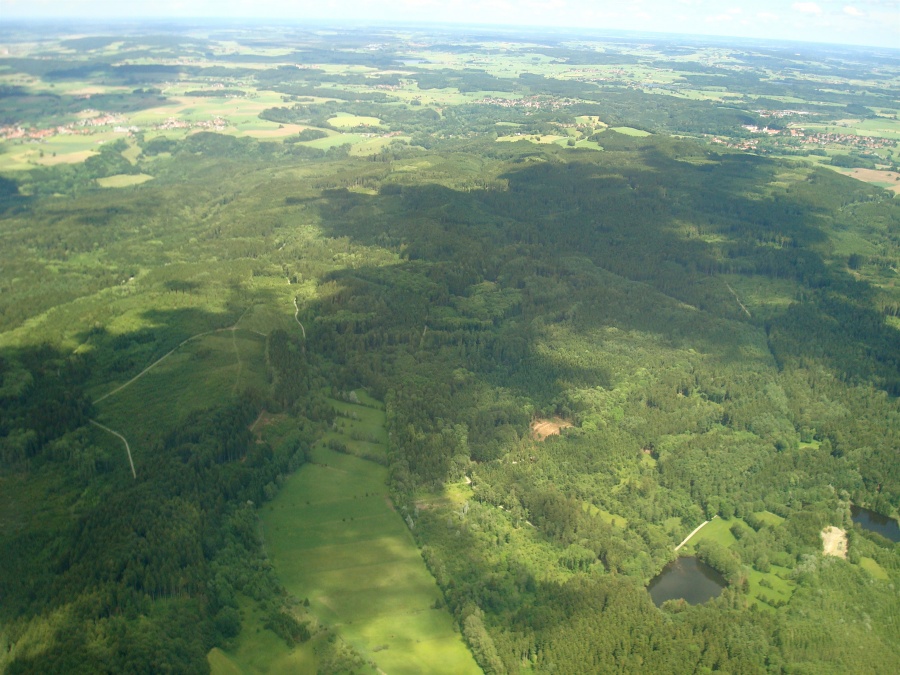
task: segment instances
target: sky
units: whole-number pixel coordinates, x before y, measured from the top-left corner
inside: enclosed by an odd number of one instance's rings
[[[0,24],[6,19],[29,18],[81,18],[90,19],[187,18],[206,17],[271,19],[275,20],[394,21],[568,27],[727,36],[890,47],[900,49],[900,0],[824,0],[793,2],[789,0],[755,0],[746,3],[727,0],[309,0],[0,0]]]

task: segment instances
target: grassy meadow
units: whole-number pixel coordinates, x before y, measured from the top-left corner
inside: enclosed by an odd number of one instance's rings
[[[456,629],[451,615],[440,607],[441,593],[423,562],[402,517],[391,504],[385,482],[388,473],[384,467],[353,455],[385,452],[384,412],[372,407],[335,401],[337,428],[314,447],[310,463],[288,478],[274,500],[262,510],[261,519],[268,553],[286,589],[295,597],[309,600],[310,610],[384,673],[475,673],[480,672]],[[338,453],[325,446],[339,439],[353,454]],[[361,401],[373,406],[375,402],[362,395]]]

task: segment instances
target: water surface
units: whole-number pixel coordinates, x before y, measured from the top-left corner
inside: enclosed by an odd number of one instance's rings
[[[894,542],[900,541],[900,526],[895,519],[887,517],[865,508],[860,507],[853,505],[851,509],[852,520],[864,528],[873,531]]]
[[[690,604],[699,604],[718,596],[727,584],[723,576],[717,571],[695,557],[682,557],[666,565],[660,573],[650,583],[648,587],[652,600],[657,606],[661,606],[666,600],[682,598]]]

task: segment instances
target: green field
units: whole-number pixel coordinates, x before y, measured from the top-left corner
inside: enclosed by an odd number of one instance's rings
[[[588,503],[584,503],[584,509],[594,516],[596,516],[606,523],[623,529],[627,528],[628,520],[621,516],[614,514]]]
[[[862,556],[860,559],[859,565],[868,572],[875,578],[879,580],[889,581],[890,578],[886,571],[881,567],[877,561],[869,557]]]
[[[728,547],[735,543],[736,539],[732,534],[729,529],[737,519],[726,520],[721,518],[714,518],[698,531],[683,548],[683,551],[688,552],[692,555],[696,551],[698,543],[702,541],[713,541],[723,546]]]
[[[192,411],[211,407],[219,402],[231,399],[240,391],[249,386],[265,387],[265,367],[264,360],[265,338],[253,332],[238,329],[220,331],[188,342],[125,388],[98,403],[98,419],[105,425],[123,434],[130,442],[136,465],[151,459],[143,453],[160,434],[174,427]],[[142,415],[135,415],[134,410],[140,410]]]
[[[285,674],[311,674],[317,672],[319,663],[315,649],[323,639],[327,639],[327,635],[321,634],[307,642],[290,649],[283,640],[271,631],[264,628],[265,618],[253,602],[244,599],[240,604],[243,630],[228,649],[215,648],[210,651],[207,657],[212,675],[245,675],[258,673]]]
[[[286,481],[275,499],[261,513],[267,549],[281,581],[294,597],[309,599],[311,610],[326,624],[332,627],[366,659],[388,673],[479,673],[447,610],[431,608],[442,595],[425,567],[409,531],[390,502],[385,484],[387,470],[376,463],[333,451],[319,443],[313,450],[311,462]],[[337,401],[332,404],[343,414],[336,419],[337,429],[324,440],[342,440],[353,452],[384,452],[384,413],[379,409]],[[353,433],[379,439],[379,444],[352,438]],[[362,397],[362,402],[374,405],[374,401]]]
[[[762,511],[760,512],[755,512],[754,515],[768,525],[775,527],[780,525],[784,522],[784,518],[768,511]]]
[[[745,564],[743,568],[749,583],[749,595],[753,603],[762,608],[774,609],[773,603],[786,603],[790,598],[796,583],[789,579],[791,569],[771,565],[768,572],[762,572]],[[729,529],[736,523],[742,524],[750,531],[742,519],[734,517],[730,519],[715,518],[700,529],[683,548],[687,555],[696,554],[697,546],[701,541],[714,542],[727,548],[732,546],[738,542]],[[765,511],[755,514],[769,524],[776,526],[784,520],[773,513]]]
[[[626,135],[634,137],[644,137],[649,136],[652,134],[649,132],[634,128],[625,126],[621,126],[619,127],[611,127],[611,130]]]

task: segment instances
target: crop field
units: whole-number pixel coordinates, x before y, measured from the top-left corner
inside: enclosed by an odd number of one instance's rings
[[[349,448],[371,452],[373,443],[355,440],[352,436],[363,434],[379,439],[380,450],[384,452],[383,412],[375,408],[335,401],[339,433],[329,436],[313,450],[312,462],[285,481],[281,491],[261,515],[268,552],[285,587],[297,598],[309,598],[310,609],[368,659],[387,673],[477,673],[478,669],[456,630],[447,610],[431,608],[441,598],[439,589],[426,569],[406,525],[390,503],[385,485],[386,469],[374,463],[324,447],[325,442],[341,439]]]

